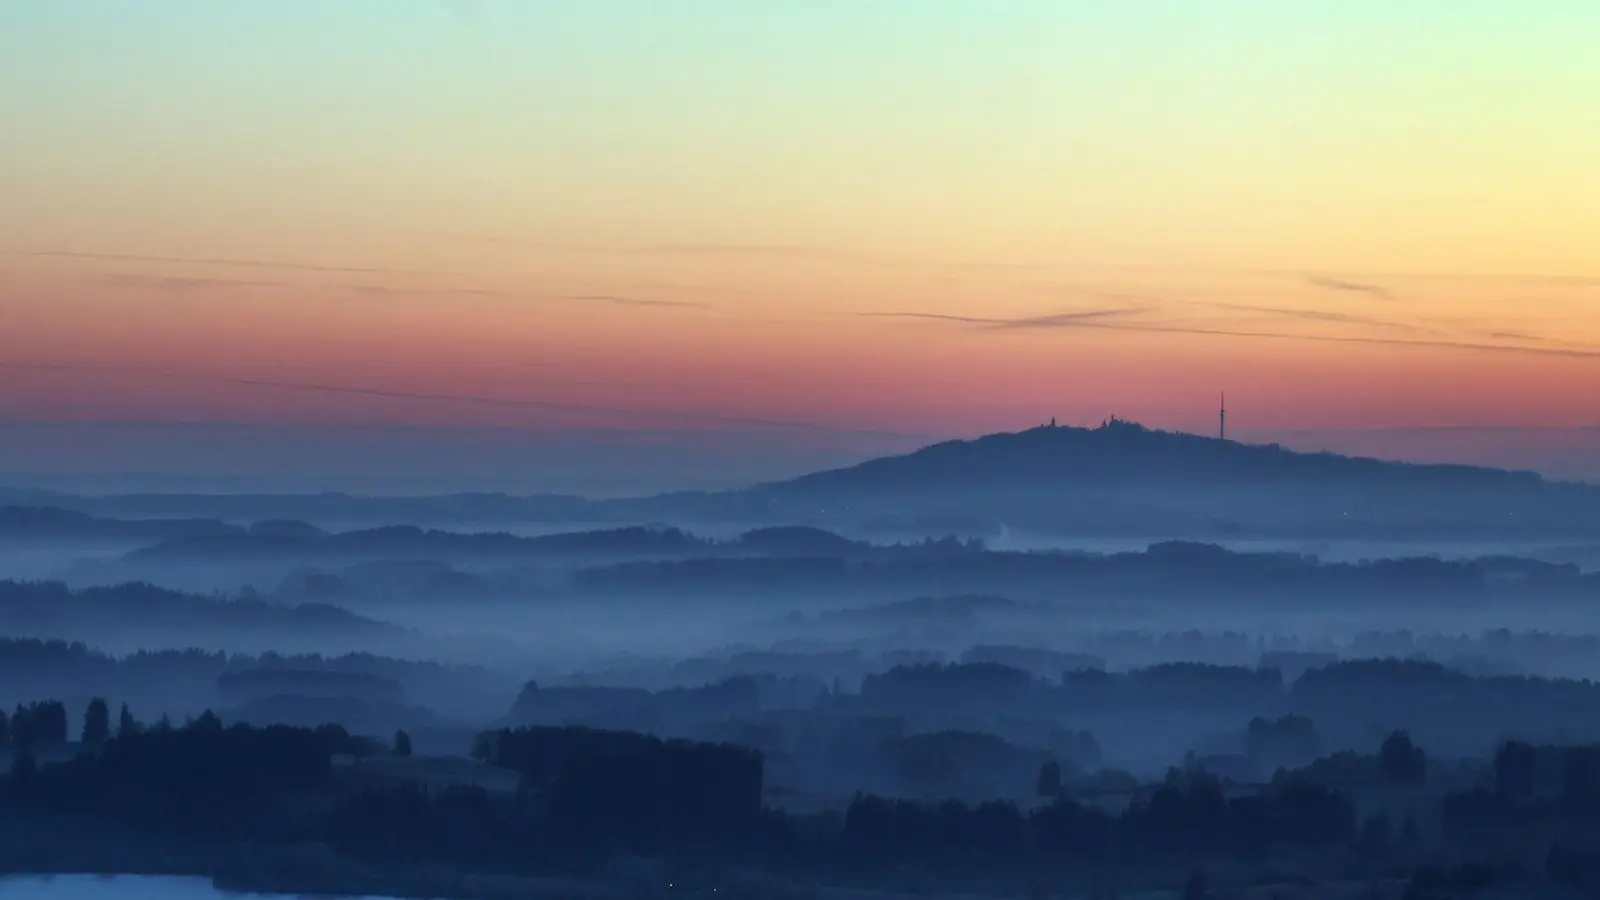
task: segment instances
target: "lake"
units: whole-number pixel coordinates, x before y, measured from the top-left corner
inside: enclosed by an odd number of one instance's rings
[[[209,879],[185,877],[64,875],[60,876],[0,876],[0,900],[207,900],[259,898],[263,900],[289,900],[289,895],[246,894],[225,892],[214,887]],[[385,898],[365,898],[365,900],[385,900]]]

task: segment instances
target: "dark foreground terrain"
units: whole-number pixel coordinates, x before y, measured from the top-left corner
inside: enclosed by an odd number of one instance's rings
[[[1063,785],[1060,765],[1044,764],[1030,800],[915,801],[859,794],[840,811],[787,813],[766,803],[763,753],[746,747],[575,727],[502,728],[478,735],[469,758],[413,758],[403,732],[387,747],[338,727],[226,726],[209,713],[180,726],[144,724],[94,703],[77,746],[63,744],[61,704],[42,702],[23,707],[8,721],[11,767],[0,783],[0,869],[10,872],[196,874],[240,890],[476,898],[652,896],[826,897],[848,889],[956,896],[1110,897],[1171,890],[1184,897],[1335,897],[1582,896],[1600,886],[1600,745],[1556,747],[1506,741],[1481,763],[1437,761],[1397,731],[1371,754],[1338,753],[1251,785],[1224,780],[1193,762],[1111,800],[1100,791]]]

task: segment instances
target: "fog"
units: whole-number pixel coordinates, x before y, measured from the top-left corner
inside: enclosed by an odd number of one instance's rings
[[[865,802],[1011,804],[1023,812],[1065,802],[1130,823],[1152,813],[1150,794],[1176,777],[1217,779],[1218,790],[1278,803],[1286,784],[1355,792],[1418,746],[1450,777],[1409,801],[1431,810],[1510,740],[1570,748],[1600,741],[1599,532],[1586,517],[1587,489],[1505,474],[1401,468],[1250,451],[1266,480],[1212,512],[1220,463],[1163,493],[1142,475],[1102,505],[1107,488],[1044,478],[1030,497],[1014,483],[963,482],[957,514],[908,489],[921,483],[934,497],[951,464],[911,457],[873,463],[870,480],[851,470],[743,491],[600,502],[577,497],[151,494],[14,496],[0,521],[0,705],[29,731],[64,734],[67,745],[26,747],[47,765],[89,765],[59,724],[126,707],[133,721],[184,723],[171,734],[282,725],[337,737],[361,792],[423,782],[483,791],[568,790],[582,767],[655,745],[759,755],[758,805],[827,834],[828,815],[867,815]],[[1273,482],[1270,473],[1303,464],[1347,482],[1342,497],[1302,475]],[[1114,429],[1089,433],[1144,453],[1169,437]],[[1519,515],[1463,523],[1463,509],[1510,504]],[[1033,436],[1055,453],[1054,430]]]
[[[1018,668],[1045,686],[1082,667],[1123,674],[1180,662],[1255,669],[1269,659],[1351,660],[1393,657],[1432,660],[1475,675],[1600,678],[1600,657],[1586,654],[1600,627],[1590,603],[1596,581],[1551,545],[1522,541],[1220,541],[1203,543],[1113,538],[1078,540],[1003,529],[997,537],[829,532],[809,527],[648,523],[645,527],[542,522],[491,531],[314,526],[270,522],[147,540],[18,537],[4,549],[18,581],[60,582],[43,600],[17,584],[4,608],[9,637],[74,641],[111,657],[194,649],[233,655],[358,653],[404,662],[473,667],[496,686],[502,707],[490,708],[481,692],[454,696],[430,687],[426,703],[393,715],[478,728],[504,719],[523,684],[643,690],[700,689],[734,678],[800,679],[798,711],[860,693],[866,680],[909,666],[987,663]],[[1278,707],[1244,703],[1211,712],[1126,709],[1063,718],[1053,726],[1094,733],[1105,765],[1149,777]],[[218,703],[209,674],[180,689],[132,690],[153,714],[186,717]],[[1027,747],[1030,731],[970,716],[930,720],[921,727],[993,733]],[[711,737],[728,721],[665,723],[637,710],[610,723]],[[572,721],[605,721],[611,710],[580,705],[564,713]],[[51,687],[26,678],[5,703]],[[774,711],[760,704],[747,711],[753,722]],[[93,686],[71,683],[71,697],[93,692]]]

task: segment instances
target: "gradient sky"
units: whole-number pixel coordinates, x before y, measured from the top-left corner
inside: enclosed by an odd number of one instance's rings
[[[1118,414],[1162,426],[1211,430],[1220,389],[1242,436],[1446,426],[1546,429],[1552,443],[1600,417],[1600,3],[1337,0],[1006,0],[269,0],[8,0],[0,15],[0,423],[275,423],[294,426],[774,431],[843,448]],[[1460,450],[1454,430],[1431,447]]]

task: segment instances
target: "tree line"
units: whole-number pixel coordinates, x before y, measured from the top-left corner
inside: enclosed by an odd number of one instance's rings
[[[764,805],[763,756],[752,748],[581,728],[500,729],[479,735],[472,752],[481,761],[519,773],[522,786],[510,794],[469,786],[431,787],[407,776],[358,788],[340,781],[336,756],[411,752],[403,732],[387,747],[338,727],[226,726],[210,712],[182,724],[139,722],[124,706],[115,720],[103,700],[91,703],[82,723],[80,752],[61,763],[39,764],[30,747],[63,737],[64,707],[57,701],[29,704],[7,718],[14,765],[0,781],[0,804],[17,810],[77,814],[188,839],[327,843],[348,856],[401,864],[431,861],[472,869],[526,872],[579,871],[621,855],[761,864],[779,870],[870,874],[913,868],[954,879],[977,872],[1059,873],[1157,861],[1264,860],[1282,849],[1352,856],[1376,867],[1410,864],[1421,845],[1414,824],[1399,828],[1382,817],[1359,818],[1350,794],[1305,772],[1286,771],[1269,786],[1240,793],[1200,767],[1177,768],[1115,812],[1051,787],[1042,802],[917,802],[859,794],[841,811],[802,815]],[[1587,849],[1600,833],[1600,745],[1555,748],[1509,741],[1500,746],[1479,787],[1446,794],[1438,805],[1445,841],[1489,854],[1510,841],[1538,840],[1565,877],[1585,880],[1600,871]],[[1419,787],[1431,779],[1428,755],[1401,732],[1390,735],[1373,757],[1378,772],[1393,785]],[[19,718],[25,731],[50,734],[16,742]]]

